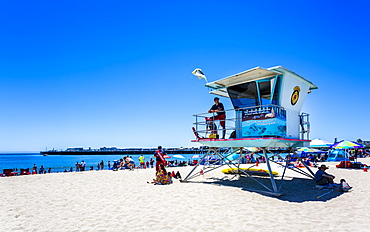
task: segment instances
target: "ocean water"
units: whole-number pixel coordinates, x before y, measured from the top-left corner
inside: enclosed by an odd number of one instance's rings
[[[95,169],[93,170],[97,170],[97,166],[102,160],[104,161],[105,169],[107,169],[107,164],[109,160],[113,166],[113,160],[117,160],[127,155],[52,155],[44,156],[37,153],[15,153],[13,154],[0,154],[0,173],[2,173],[3,169],[10,169],[17,168],[18,170],[21,168],[23,169],[28,168],[32,169],[33,165],[36,164],[39,169],[42,164],[45,169],[51,168],[53,172],[63,172],[66,168],[69,172],[71,166],[75,172],[75,166],[76,162],[80,163],[85,160],[86,166],[85,170],[89,170],[91,165]],[[165,159],[168,161],[174,160],[183,161],[188,161],[194,154],[180,154],[186,158],[185,159],[171,158]],[[131,155],[137,166],[139,163],[139,154],[134,154],[136,155]],[[148,162],[153,155],[143,154]],[[174,153],[169,156],[173,157]]]

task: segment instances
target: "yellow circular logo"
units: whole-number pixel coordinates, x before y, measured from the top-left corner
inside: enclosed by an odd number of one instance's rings
[[[291,104],[294,105],[298,102],[300,89],[297,85],[295,88],[294,86],[294,90],[291,97]]]

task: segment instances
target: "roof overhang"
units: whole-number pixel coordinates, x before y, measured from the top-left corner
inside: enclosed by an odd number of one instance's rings
[[[220,88],[222,89],[217,89],[209,92],[211,93],[212,94],[213,94],[224,97],[229,98],[229,95],[226,88]]]
[[[272,67],[267,69],[270,70],[284,72],[284,71],[289,72],[294,75],[298,77],[308,84],[309,86],[309,90],[317,89],[319,88],[315,85],[310,81],[309,81],[303,77],[296,73],[292,71],[281,66],[275,66],[277,67]]]
[[[271,77],[277,75],[281,75],[282,73],[278,71],[265,69],[260,67],[256,67],[240,73],[221,79],[217,81],[211,82],[206,84],[207,87],[214,89],[218,89],[227,88],[227,87],[236,85],[269,77]]]

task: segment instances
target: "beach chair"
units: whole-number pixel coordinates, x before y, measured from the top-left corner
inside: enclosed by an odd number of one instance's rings
[[[3,169],[3,174],[6,176],[14,176],[18,173],[15,172],[14,173],[12,169]]]

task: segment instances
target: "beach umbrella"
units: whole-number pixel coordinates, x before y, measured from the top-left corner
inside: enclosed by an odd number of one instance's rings
[[[332,148],[339,149],[348,149],[361,148],[365,146],[361,144],[359,144],[355,142],[344,140],[342,141],[337,143],[331,146]]]
[[[310,152],[321,152],[321,150],[309,148],[308,147],[304,147],[299,149],[296,151]]]
[[[170,156],[166,155],[165,155],[162,157],[168,159],[171,158]]]
[[[256,147],[245,147],[247,148],[244,148],[250,152],[257,152],[260,150]]]
[[[310,153],[325,153],[325,152],[318,149],[316,149],[305,147],[303,147],[299,149],[298,148],[297,153],[300,154],[300,157],[303,158],[307,157],[307,154]]]
[[[332,148],[337,149],[346,149],[344,150],[351,149],[360,148],[364,147],[364,145],[356,143],[356,142],[344,140],[342,141],[337,143],[331,146]],[[348,157],[347,158],[347,154],[346,157],[347,159]],[[348,154],[347,152],[345,153]]]
[[[329,147],[333,144],[331,143],[330,143],[324,140],[320,139],[313,139],[310,143],[310,147]]]
[[[173,155],[174,158],[185,159],[185,157],[181,155]]]
[[[195,159],[196,159],[200,158],[200,155],[194,155],[190,158]]]

